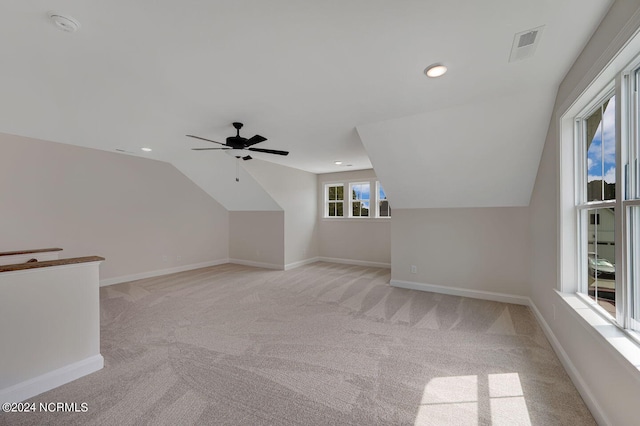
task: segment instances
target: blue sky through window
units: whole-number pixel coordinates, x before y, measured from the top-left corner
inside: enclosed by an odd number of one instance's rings
[[[379,186],[379,199],[381,200],[386,199],[386,193],[385,193],[383,188],[380,184]]]
[[[369,209],[370,191],[370,184],[357,184],[352,186],[352,189],[354,193],[354,200],[367,200],[362,202],[362,207]]]
[[[609,101],[603,114],[603,118],[597,129],[587,152],[587,168],[588,172],[587,181],[603,180],[608,183],[615,183],[615,95]]]

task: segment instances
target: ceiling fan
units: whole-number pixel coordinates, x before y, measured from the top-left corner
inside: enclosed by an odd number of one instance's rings
[[[226,138],[226,143],[223,143],[192,135],[186,135],[186,136],[225,146],[224,147],[212,148],[192,148],[192,150],[231,150],[230,154],[239,159],[248,160],[253,158],[245,151],[250,151],[281,155],[286,156],[290,152],[286,151],[256,148],[250,147],[253,145],[267,140],[264,136],[256,135],[248,139],[240,136],[238,131],[243,127],[243,123],[238,122],[234,122],[233,126],[237,131],[236,136],[231,136]]]

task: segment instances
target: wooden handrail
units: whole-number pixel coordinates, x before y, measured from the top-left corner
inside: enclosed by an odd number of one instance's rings
[[[0,265],[0,273],[5,272],[33,269],[56,266],[101,261],[105,261],[105,258],[98,256],[88,256],[84,257],[80,257],[44,261],[5,265]]]
[[[60,251],[64,250],[61,248],[44,248],[44,249],[22,250],[16,251],[0,252],[0,256],[5,256],[16,255],[27,254],[36,253],[49,252]]]

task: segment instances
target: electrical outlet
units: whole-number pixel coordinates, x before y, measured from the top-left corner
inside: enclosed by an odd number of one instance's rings
[[[415,265],[411,265],[410,268],[410,272],[413,274],[417,274],[417,266]]]

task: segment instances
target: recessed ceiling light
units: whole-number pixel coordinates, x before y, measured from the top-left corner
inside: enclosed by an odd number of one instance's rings
[[[147,147],[143,147],[142,149],[141,147],[141,150],[147,152],[151,152],[152,150],[152,149]]]
[[[439,77],[443,75],[447,72],[447,67],[441,64],[433,64],[426,68],[424,72],[428,77],[434,78]]]
[[[342,163],[342,161],[335,161],[334,164],[339,165],[343,164]]]

